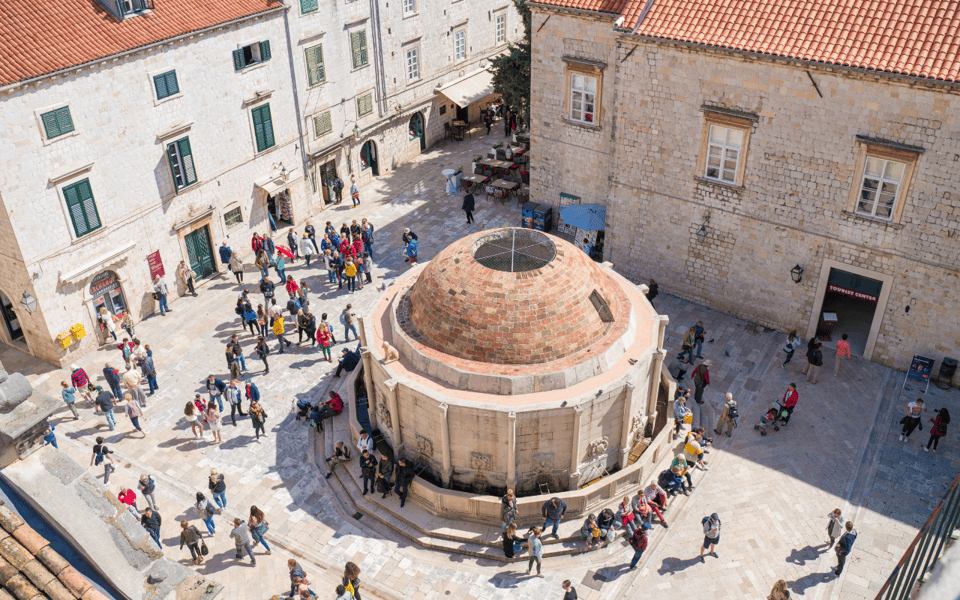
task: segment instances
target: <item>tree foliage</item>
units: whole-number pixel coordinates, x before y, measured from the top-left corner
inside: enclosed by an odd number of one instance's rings
[[[526,123],[529,123],[531,88],[531,11],[527,4],[527,0],[513,0],[514,5],[522,20],[524,27],[524,38],[519,44],[510,43],[507,52],[491,60],[492,80],[494,91],[501,95],[506,105],[511,109],[524,115]]]

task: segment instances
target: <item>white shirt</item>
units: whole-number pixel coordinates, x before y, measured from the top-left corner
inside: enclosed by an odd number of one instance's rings
[[[372,438],[368,435],[365,437],[361,436],[357,442],[357,446],[360,451],[361,455],[365,449],[372,454],[374,450],[374,446]]]

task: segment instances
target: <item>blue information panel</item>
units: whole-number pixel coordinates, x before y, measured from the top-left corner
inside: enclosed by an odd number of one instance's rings
[[[928,388],[935,360],[930,358],[919,355],[914,355],[909,369],[906,375],[902,388],[905,387],[906,381],[910,379],[918,381],[924,382]]]

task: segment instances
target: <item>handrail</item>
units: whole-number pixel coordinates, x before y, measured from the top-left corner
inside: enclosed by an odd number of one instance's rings
[[[960,524],[960,476],[959,474],[916,536],[876,596],[876,600],[905,600],[911,597],[917,584],[922,584],[926,573],[934,567],[943,550],[947,539]]]

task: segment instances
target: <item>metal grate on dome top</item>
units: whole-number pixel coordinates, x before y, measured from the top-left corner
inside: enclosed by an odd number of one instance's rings
[[[549,237],[542,233],[532,230],[511,228],[497,231],[481,237],[473,244],[473,257],[482,265],[495,270],[505,272],[524,272],[540,268],[550,263],[556,257],[556,247]]]

